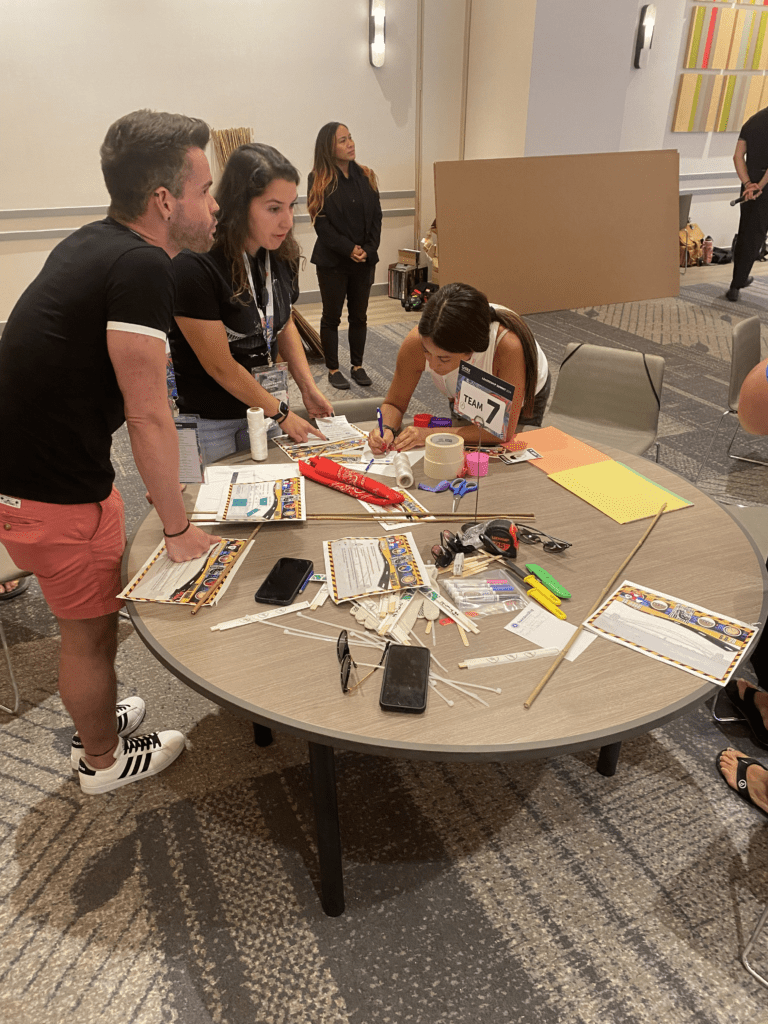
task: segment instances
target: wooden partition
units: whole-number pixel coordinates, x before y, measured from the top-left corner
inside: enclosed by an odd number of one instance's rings
[[[437,162],[435,170],[440,282],[464,281],[481,289],[493,300],[524,314],[678,295],[679,289],[678,250],[678,152],[663,150],[545,157]]]

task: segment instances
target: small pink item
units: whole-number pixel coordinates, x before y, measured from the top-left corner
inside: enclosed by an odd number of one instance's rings
[[[430,427],[431,414],[416,414],[413,418],[413,422],[416,427],[425,428]]]
[[[486,453],[467,452],[465,456],[469,475],[476,477],[482,477],[486,476],[488,472],[489,457]]]

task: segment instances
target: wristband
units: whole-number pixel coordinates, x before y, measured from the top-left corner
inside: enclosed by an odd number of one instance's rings
[[[390,430],[393,434],[393,439],[396,439],[400,431],[390,425],[384,424],[382,426],[382,431],[386,429]]]
[[[167,534],[163,528],[163,533],[164,537],[169,538],[176,538],[181,536],[186,533],[189,529],[191,525],[191,521],[187,518],[187,524],[183,530],[173,534]]]

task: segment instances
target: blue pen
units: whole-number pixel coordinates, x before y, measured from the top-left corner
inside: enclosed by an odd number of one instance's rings
[[[366,474],[370,469],[376,458],[372,458],[369,462],[364,471]]]
[[[381,438],[383,439],[383,419],[381,409],[377,407],[377,420],[379,428]]]
[[[306,588],[312,578],[310,574],[307,578],[303,584],[300,588],[299,593],[302,593]]]

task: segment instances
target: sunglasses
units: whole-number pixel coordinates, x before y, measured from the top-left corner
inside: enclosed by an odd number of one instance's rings
[[[519,539],[525,543],[532,544],[542,543],[543,549],[548,552],[561,552],[566,550],[573,545],[563,540],[558,539],[532,527],[516,524]],[[547,539],[542,541],[542,537]]]
[[[340,673],[341,689],[344,694],[354,691],[373,674],[376,670],[382,666],[390,645],[388,641],[382,652],[380,662],[376,665],[358,663],[371,670],[360,679],[357,672],[358,664],[352,659],[349,644],[347,630],[342,630],[337,640],[337,655],[340,666]]]

